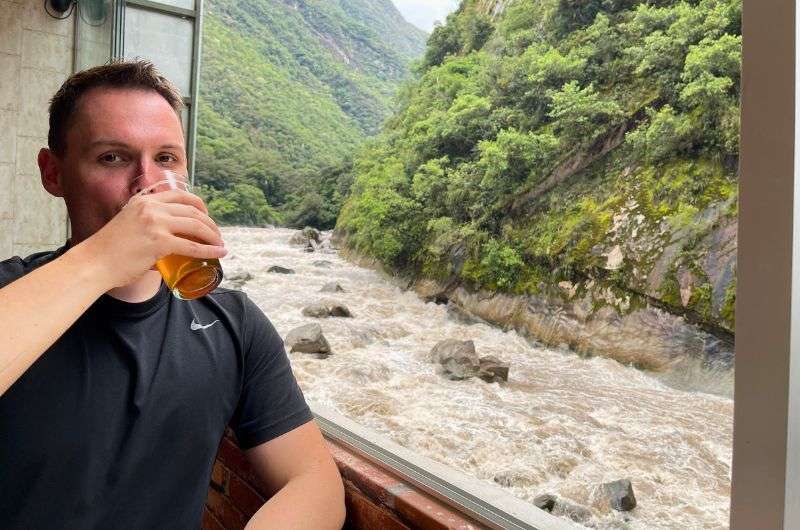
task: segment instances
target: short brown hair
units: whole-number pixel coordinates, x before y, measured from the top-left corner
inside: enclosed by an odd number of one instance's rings
[[[91,68],[74,74],[65,81],[50,101],[48,144],[50,149],[58,156],[63,156],[66,150],[66,133],[70,119],[75,115],[80,98],[88,91],[98,87],[121,88],[136,88],[155,91],[162,96],[179,115],[184,106],[179,90],[155,68],[151,62],[143,60],[129,61],[118,60],[108,64]]]

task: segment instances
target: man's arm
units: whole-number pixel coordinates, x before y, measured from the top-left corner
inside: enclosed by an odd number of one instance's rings
[[[80,249],[76,248],[13,282],[0,290],[0,396],[4,393],[79,317],[104,291],[104,284],[100,278],[97,261],[83,259]]]
[[[339,471],[315,422],[311,421],[272,440],[245,451],[246,457],[272,496],[250,520],[245,530],[342,529],[345,517],[344,490]]]
[[[99,231],[61,256],[0,289],[0,397],[4,394],[41,355],[76,321],[99,296],[112,288],[130,283],[152,267],[158,258],[173,253],[192,257],[207,258],[223,257],[226,253],[217,227],[207,215],[205,206],[200,198],[182,191],[171,191],[144,197],[136,197]],[[207,246],[176,235],[182,234],[213,243]]]

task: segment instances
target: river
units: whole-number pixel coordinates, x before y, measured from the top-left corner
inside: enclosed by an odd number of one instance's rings
[[[583,358],[571,352],[538,346],[515,332],[459,318],[445,306],[424,302],[411,291],[405,292],[373,270],[355,266],[330,249],[309,253],[288,243],[292,229],[223,228],[223,236],[231,253],[222,262],[227,274],[248,270],[255,277],[242,287],[284,336],[294,327],[313,321],[320,323],[334,353],[325,359],[298,353],[289,354],[294,372],[307,398],[331,408],[410,449],[481,480],[500,485],[519,498],[530,500],[541,493],[549,493],[592,510],[588,526],[605,529],[727,529],[731,478],[733,400],[722,394],[683,390],[636,369],[605,358]],[[481,380],[448,381],[426,359],[431,348],[441,339],[473,339],[479,356],[492,355],[511,365],[508,383],[488,383]],[[599,493],[599,484],[623,478],[630,478],[639,505],[630,513],[612,511]],[[301,315],[302,307],[325,300],[340,302],[351,310],[355,318],[312,319]],[[346,293],[320,293],[321,286],[330,281],[340,282]],[[291,268],[297,273],[286,275],[265,272],[272,264]]]

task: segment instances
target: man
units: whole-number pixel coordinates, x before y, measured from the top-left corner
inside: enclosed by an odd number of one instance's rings
[[[343,487],[339,474],[294,378],[280,337],[263,313],[241,292],[219,288],[200,300],[180,301],[171,295],[152,265],[167,254],[214,259],[226,255],[220,233],[200,198],[179,189],[131,199],[137,189],[160,179],[162,170],[187,171],[178,91],[147,62],[122,62],[86,70],[69,78],[51,101],[48,147],[37,156],[44,188],[66,202],[73,236],[60,250],[0,262],[0,527],[32,529],[199,529],[214,457],[226,425],[231,424],[246,455],[272,496],[249,522],[248,529],[340,528],[344,518]]]

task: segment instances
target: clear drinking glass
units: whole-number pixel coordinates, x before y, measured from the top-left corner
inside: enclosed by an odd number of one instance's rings
[[[168,255],[158,260],[155,265],[161,274],[165,282],[175,297],[182,300],[191,300],[199,298],[209,293],[219,285],[223,278],[223,272],[218,258],[204,259],[175,255]],[[170,171],[163,171],[164,179],[157,182],[139,191],[134,195],[143,195],[157,193],[173,189],[178,189],[191,192],[191,186],[188,182],[186,177]],[[179,236],[198,242],[195,238],[183,235]]]

